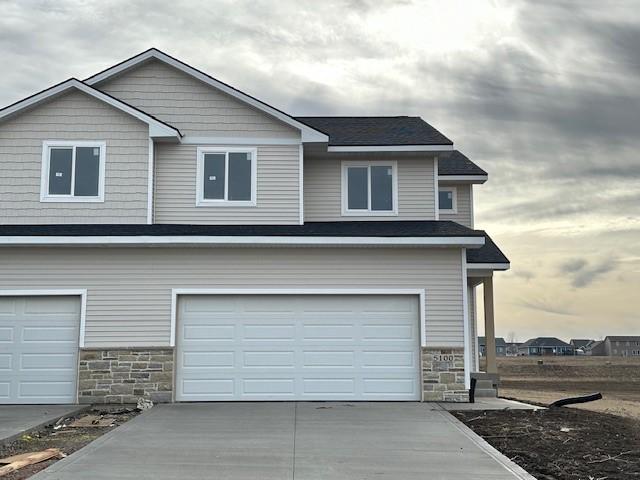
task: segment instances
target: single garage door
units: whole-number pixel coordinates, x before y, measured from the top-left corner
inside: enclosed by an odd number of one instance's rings
[[[419,309],[417,296],[368,295],[194,295],[179,297],[177,378],[176,399],[182,401],[239,400],[420,400],[419,349]]]
[[[77,358],[80,315],[80,297],[52,296],[40,297],[0,297],[0,404],[35,404],[76,403]]]

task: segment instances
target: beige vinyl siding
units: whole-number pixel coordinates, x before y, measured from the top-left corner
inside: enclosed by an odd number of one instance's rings
[[[440,213],[440,220],[449,220],[454,221],[468,227],[473,228],[472,213],[472,185],[466,184],[460,184],[456,185],[442,185],[445,186],[454,186],[457,190],[457,214],[448,214]]]
[[[156,60],[152,60],[103,83],[94,86],[178,128],[183,135],[201,137],[216,135],[220,136],[300,138],[299,131],[198,80],[175,68]]]
[[[155,157],[155,208],[154,219],[155,223],[214,224],[298,224],[300,216],[299,209],[299,147],[295,145],[269,145],[257,146],[257,205],[250,207],[209,206],[196,206],[196,187],[197,145],[156,144]]]
[[[148,156],[148,125],[100,101],[80,92],[73,92],[0,123],[0,224],[122,223],[146,223],[147,209]],[[82,140],[106,142],[106,158],[104,203],[73,202],[62,203],[40,202],[43,140]]]
[[[372,220],[380,221],[387,220],[435,220],[434,187],[434,161],[429,158],[405,158],[397,160],[398,188],[398,216],[342,216],[342,177],[342,160],[349,160],[365,161],[365,158],[312,158],[304,158],[304,211],[305,221],[339,221]],[[382,160],[379,156],[370,160]]]
[[[328,288],[426,288],[426,338],[430,346],[463,346],[462,278],[460,249],[261,248],[84,248],[47,247],[41,248],[0,248],[0,289],[23,289],[84,288],[88,289],[86,319],[86,347],[167,346],[170,338],[171,288]]]

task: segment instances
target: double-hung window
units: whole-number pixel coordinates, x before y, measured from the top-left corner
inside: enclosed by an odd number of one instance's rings
[[[106,151],[106,143],[99,141],[45,141],[43,147],[41,194],[41,201],[48,202],[104,202],[104,179]]]
[[[457,187],[440,187],[438,201],[439,199],[439,209],[440,213],[457,214]]]
[[[257,148],[250,148],[199,147],[198,152],[197,169],[196,206],[216,205],[221,206],[256,206],[256,198]]]
[[[342,214],[346,216],[353,215],[378,216],[397,215],[397,163],[393,161],[381,161],[359,162],[345,161],[342,165]]]

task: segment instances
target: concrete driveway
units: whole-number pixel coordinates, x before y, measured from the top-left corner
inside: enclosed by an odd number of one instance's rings
[[[496,480],[522,478],[502,464],[473,439],[452,417],[435,404],[405,403],[305,403],[217,403],[160,405],[113,431],[81,450],[33,477],[34,480],[118,479],[201,479],[206,478],[244,480],[294,479],[317,480],[364,479],[489,479]]]

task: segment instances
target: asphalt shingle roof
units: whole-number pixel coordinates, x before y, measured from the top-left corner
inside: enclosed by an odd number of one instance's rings
[[[485,245],[477,249],[467,249],[467,263],[510,263],[509,260],[500,249],[493,241],[490,236],[483,232],[485,236]]]
[[[555,337],[539,337],[530,339],[522,344],[521,347],[570,347],[572,346],[563,341]]]
[[[502,347],[506,347],[507,345],[503,337],[495,337],[496,346]],[[478,344],[482,346],[486,346],[486,337],[484,336],[479,336],[478,339]]]
[[[483,231],[471,229],[451,221],[348,221],[344,222],[308,222],[303,225],[200,225],[166,224],[95,224],[43,225],[0,225],[0,236],[169,236],[191,236],[195,235],[210,236],[313,236],[358,237],[366,236],[377,237],[480,237],[486,235]]]
[[[419,117],[399,116],[393,117],[295,117],[295,119],[307,125],[328,135],[329,135],[329,146],[387,146],[410,145],[453,145],[452,141],[432,126]]]
[[[485,171],[479,167],[466,156],[458,150],[455,150],[450,152],[443,152],[438,154],[438,173],[441,176],[456,175],[488,175]]]

